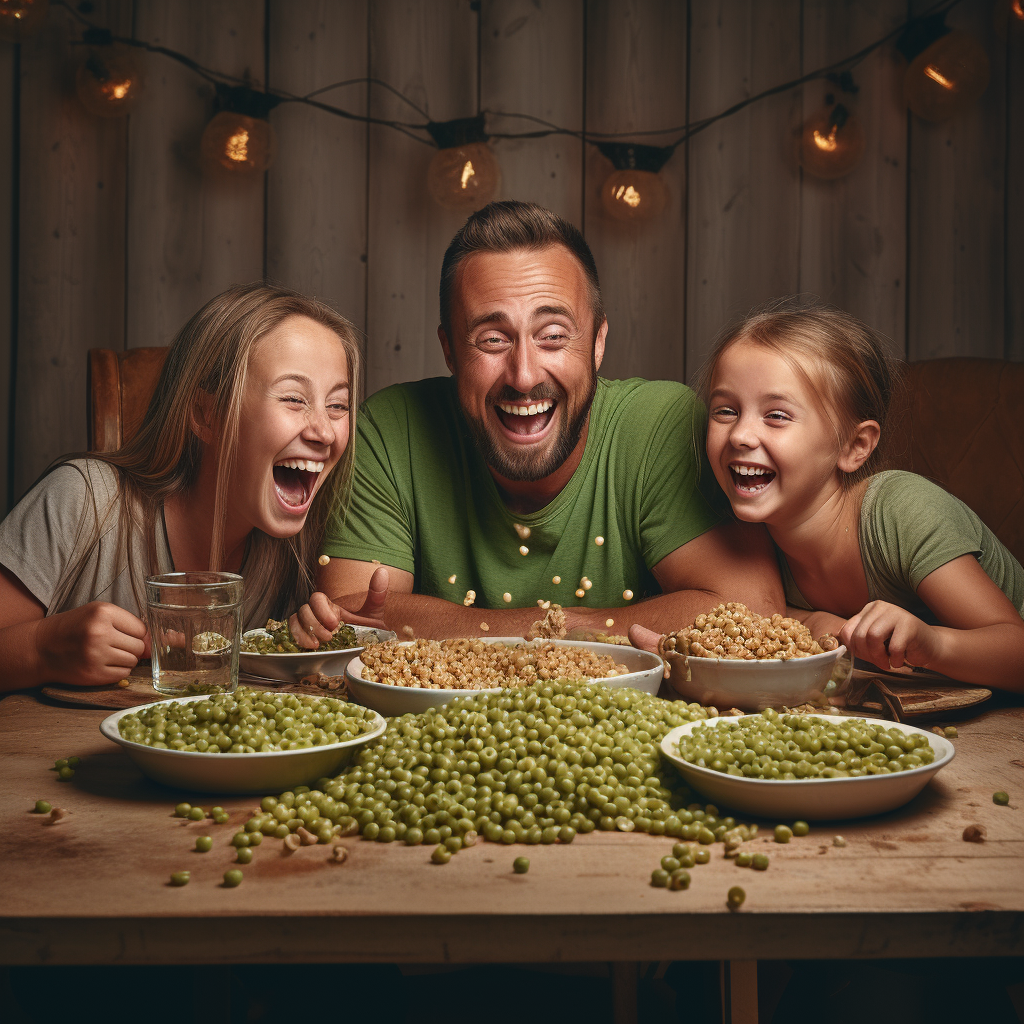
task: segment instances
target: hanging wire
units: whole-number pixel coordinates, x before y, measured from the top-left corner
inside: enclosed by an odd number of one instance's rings
[[[698,133],[764,99],[795,89],[809,82],[850,71],[874,52],[897,37],[911,24],[931,15],[946,14],[962,0],[938,0],[932,5],[852,55],[746,98],[712,116],[687,124],[664,128],[625,132],[580,131],[566,128],[530,114],[488,110],[479,111],[482,115],[527,121],[541,126],[539,130],[520,132],[488,132],[488,137],[498,139],[531,139],[557,135],[571,136],[595,147],[609,140],[668,135],[679,135],[664,149],[672,151]],[[367,76],[331,83],[302,96],[278,89],[265,91],[282,103],[301,103],[345,119],[392,128],[417,141],[432,147],[437,144],[429,137],[428,125],[432,123],[426,112],[392,85],[378,78]],[[427,120],[423,124],[359,114],[315,99],[318,95],[355,84],[377,85],[388,90]],[[143,49],[177,61],[211,84],[231,83],[251,89],[250,82],[204,66],[174,49],[139,40],[117,36],[97,26],[65,0],[53,0],[53,6],[62,8],[87,27],[95,40],[101,34],[105,41]]]

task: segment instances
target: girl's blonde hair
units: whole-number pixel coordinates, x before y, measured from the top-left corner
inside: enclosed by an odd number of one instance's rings
[[[139,529],[146,541],[150,573],[157,573],[156,520],[167,497],[189,491],[197,479],[204,446],[193,430],[193,415],[201,400],[210,403],[221,428],[210,560],[210,570],[222,568],[229,479],[237,448],[245,387],[251,358],[259,342],[290,316],[305,317],[331,330],[342,343],[348,360],[350,421],[349,441],[337,465],[321,486],[310,507],[302,530],[291,538],[277,539],[255,529],[250,535],[245,556],[245,595],[247,608],[258,605],[266,593],[277,593],[273,614],[279,617],[306,601],[313,586],[312,568],[332,511],[343,518],[350,494],[355,442],[355,412],[359,402],[360,352],[357,331],[349,321],[318,300],[281,287],[257,283],[231,287],[211,300],[186,323],[173,341],[139,431],[113,453],[88,453],[85,457],[105,461],[119,472],[119,496],[103,518],[119,515],[118,550],[127,561],[129,540]],[[75,548],[83,553],[61,580],[51,608],[71,594],[105,525],[95,516],[96,536]],[[62,458],[55,466],[84,456],[80,453]],[[145,607],[140,594],[134,594],[140,609]]]
[[[899,362],[888,355],[881,336],[851,314],[825,304],[789,297],[775,300],[728,324],[717,338],[711,354],[699,372],[693,386],[707,406],[716,366],[724,351],[739,340],[761,345],[781,355],[811,385],[836,433],[837,448],[848,444],[858,423],[872,419],[880,425],[880,440],[872,453],[856,471],[844,475],[843,484],[849,487],[887,467],[890,460],[892,441],[886,428],[895,395],[900,391],[902,377]]]

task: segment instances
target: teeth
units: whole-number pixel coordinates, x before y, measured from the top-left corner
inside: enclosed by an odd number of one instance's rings
[[[498,407],[504,412],[509,415],[530,416],[545,413],[553,407],[554,403],[552,400],[543,400],[541,402],[527,406],[522,406],[503,403],[498,403]]]
[[[763,468],[741,465],[732,467],[737,474],[744,476],[762,476],[768,471]]]
[[[275,465],[307,472],[319,473],[323,471],[324,463],[310,460],[293,459],[279,461]]]

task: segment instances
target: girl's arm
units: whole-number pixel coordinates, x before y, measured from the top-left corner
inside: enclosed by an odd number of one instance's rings
[[[0,566],[0,647],[4,652],[4,671],[0,675],[0,692],[28,687],[47,682],[59,682],[83,686],[110,685],[126,677],[144,654],[146,625],[127,610],[105,602],[93,602],[78,608],[46,617],[44,607],[14,574]]]
[[[1003,592],[995,585],[972,555],[963,555],[933,571],[920,584],[917,594],[942,624],[932,627],[905,610],[885,602],[871,602],[848,622],[838,637],[856,656],[884,668],[899,668],[905,663],[941,673],[961,681],[1024,693],[1024,620]]]

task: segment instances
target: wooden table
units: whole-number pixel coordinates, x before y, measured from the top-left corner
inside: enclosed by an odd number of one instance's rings
[[[96,728],[107,712],[51,706],[21,692],[0,701],[0,863],[0,962],[7,965],[347,962],[437,963],[722,960],[741,964],[763,958],[859,958],[1024,955],[1024,707],[1000,707],[959,726],[956,757],[909,806],[873,820],[813,826],[810,836],[777,846],[766,827],[749,848],[768,852],[773,861],[767,873],[739,869],[714,846],[712,863],[694,869],[691,889],[676,893],[649,886],[650,873],[674,842],[662,836],[593,832],[569,845],[535,846],[526,851],[485,842],[458,853],[446,867],[430,864],[428,848],[350,840],[346,863],[329,863],[327,847],[311,846],[287,854],[276,839],[263,842],[238,889],[219,884],[234,855],[229,839],[256,804],[256,798],[194,796],[204,807],[218,802],[231,812],[230,825],[185,822],[172,816],[175,802],[193,797],[152,784]],[[75,779],[61,784],[50,769],[55,758],[72,754],[83,758]],[[69,811],[56,825],[30,811],[39,798]],[[748,895],[739,913],[726,909],[725,892],[740,883]],[[978,845],[960,838],[970,822],[985,826],[988,840]],[[190,868],[193,881],[181,889],[168,885],[170,872]],[[214,851],[202,855],[191,850],[197,834],[213,835]],[[528,875],[514,875],[510,862],[525,851],[532,861]],[[1011,795],[1010,807],[995,806],[991,793],[1002,788]],[[846,848],[831,845],[837,831],[846,836]]]

